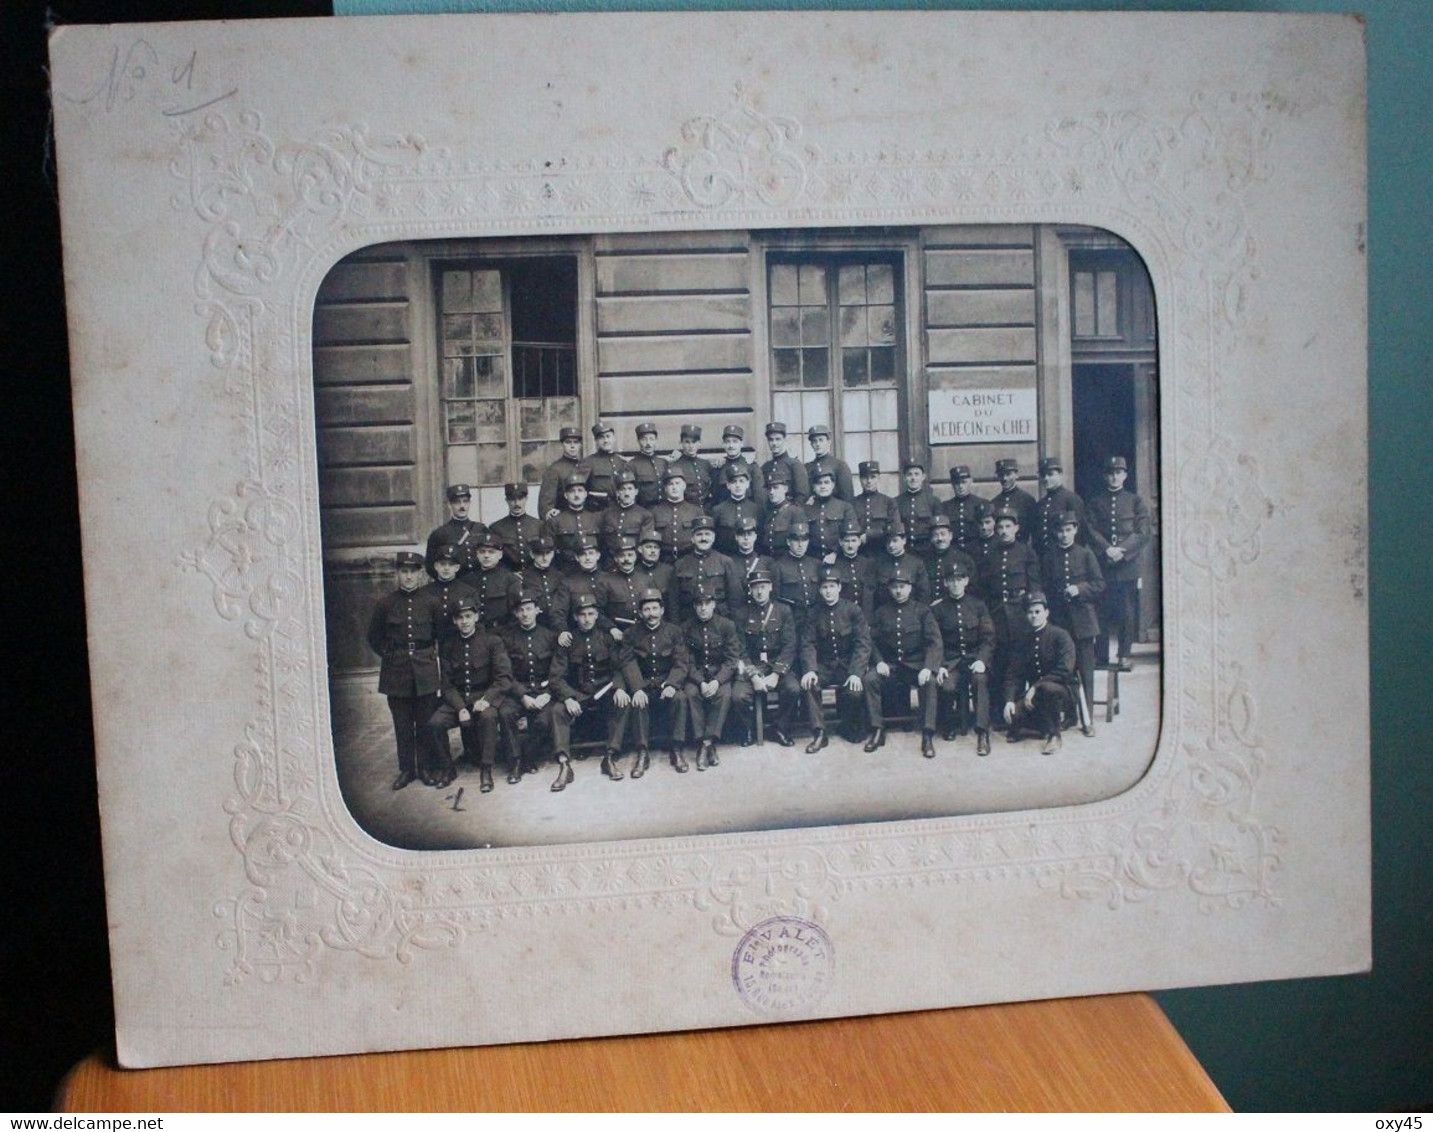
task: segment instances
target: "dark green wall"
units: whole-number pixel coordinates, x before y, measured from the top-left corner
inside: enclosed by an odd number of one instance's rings
[[[1425,430],[1433,415],[1433,293],[1428,266],[1433,234],[1433,5],[1424,0],[1369,0],[1333,3],[1298,0],[1266,3],[1090,0],[1080,3],[948,0],[926,3],[818,3],[806,0],[740,4],[753,8],[916,8],[1281,11],[1361,11],[1367,16],[1370,72],[1370,261],[1371,568],[1375,969],[1367,976],[1186,990],[1161,994],[1160,1002],[1236,1110],[1381,1110],[1426,1107],[1433,1102],[1433,754],[1429,751],[1430,583],[1433,464]],[[336,0],[336,12],[708,9],[734,6],[714,0],[523,3],[498,0]],[[1345,480],[1334,453],[1329,468],[1330,491]]]

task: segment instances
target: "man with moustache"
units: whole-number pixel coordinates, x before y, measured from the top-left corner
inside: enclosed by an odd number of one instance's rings
[[[945,708],[947,722],[943,738],[950,741],[965,733],[968,725],[967,705],[973,700],[977,757],[990,755],[990,725],[989,672],[995,653],[995,630],[985,603],[969,591],[970,571],[962,560],[950,562],[942,580],[945,593],[930,606],[942,639],[943,657],[936,676],[938,708]]]
[[[778,467],[784,469],[789,476],[789,496],[804,500],[810,495],[810,486],[805,465],[787,451],[787,425],[782,422],[771,422],[765,428],[765,436],[771,455],[761,466],[762,485],[769,488],[772,472]]]
[[[819,587],[821,602],[809,613],[807,629],[800,647],[802,675],[800,681],[813,731],[812,740],[805,749],[807,753],[816,753],[828,745],[821,703],[821,691],[827,687],[836,688],[837,710],[842,736],[851,740],[860,733],[860,714],[865,692],[864,679],[870,667],[871,641],[869,626],[858,605],[843,597],[840,573],[833,565],[822,569]]]
[[[512,683],[511,665],[501,639],[482,628],[476,603],[466,596],[459,601],[455,619],[458,632],[440,645],[441,701],[426,723],[438,768],[433,786],[447,786],[455,776],[448,741],[449,729],[459,727],[465,758],[479,766],[481,793],[491,792],[499,736],[500,706]]]
[[[870,754],[885,744],[885,696],[894,690],[906,704],[912,687],[917,690],[922,734],[921,753],[926,759],[935,757],[933,738],[936,726],[935,677],[943,657],[943,644],[938,626],[927,604],[912,599],[913,583],[920,574],[919,568],[902,562],[889,578],[890,601],[876,609],[871,629],[871,667],[864,679],[867,711],[872,730],[863,750]]]
[[[636,756],[630,773],[633,779],[639,779],[649,770],[653,712],[660,710],[665,714],[668,726],[670,763],[678,773],[686,773],[689,767],[681,750],[686,737],[687,701],[683,693],[690,665],[683,634],[677,626],[665,620],[665,597],[660,591],[648,590],[642,596],[640,606],[641,621],[623,640],[621,667],[625,686],[631,690],[631,713],[634,718],[637,737]]]
[[[668,462],[657,454],[657,442],[659,434],[656,424],[652,422],[643,422],[635,426],[639,452],[628,461],[638,486],[637,502],[648,510],[662,499],[662,483]]]
[[[425,725],[437,706],[441,677],[436,644],[444,630],[442,601],[423,586],[424,557],[407,550],[395,556],[396,589],[384,595],[375,606],[368,628],[367,643],[381,659],[378,692],[386,697],[395,730],[398,770],[391,789],[400,791],[419,776],[426,785],[445,786],[452,780],[451,766],[441,766]]]
[[[444,546],[452,546],[457,550],[460,576],[475,567],[472,539],[487,528],[483,524],[469,517],[471,506],[471,488],[465,484],[455,484],[446,489],[450,519],[429,533],[424,560],[424,567],[431,578],[437,578],[433,566],[438,550]]]

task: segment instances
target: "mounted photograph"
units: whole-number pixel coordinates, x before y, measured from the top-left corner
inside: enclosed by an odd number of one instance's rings
[[[1161,714],[1158,354],[1154,287],[1138,254],[1115,234],[1084,225],[1014,224],[670,232],[383,243],[346,256],[323,279],[313,311],[313,366],[334,752],[345,802],[366,832],[402,849],[457,849],[731,832],[999,812],[1102,801],[1136,784],[1154,756]]]

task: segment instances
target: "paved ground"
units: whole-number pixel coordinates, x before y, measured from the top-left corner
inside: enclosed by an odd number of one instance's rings
[[[378,840],[405,848],[428,849],[550,844],[744,831],[994,812],[1097,801],[1121,793],[1140,779],[1151,761],[1159,733],[1161,672],[1157,651],[1136,655],[1134,671],[1121,677],[1121,713],[1113,723],[1104,723],[1104,708],[1097,709],[1097,734],[1091,738],[1067,731],[1061,753],[1042,757],[1038,738],[1011,744],[996,732],[990,758],[975,757],[973,736],[947,743],[938,739],[935,760],[919,757],[919,733],[892,732],[885,747],[871,755],[837,738],[822,752],[806,756],[804,735],[795,747],[729,745],[719,749],[720,767],[678,775],[655,750],[650,772],[640,780],[610,781],[600,774],[597,757],[573,762],[575,781],[560,794],[549,791],[556,765],[548,763],[516,785],[509,785],[500,766],[492,794],[480,794],[477,770],[464,765],[452,787],[438,791],[416,782],[397,794],[390,789],[396,768],[391,722],[384,699],[369,688],[335,687],[333,701],[340,784],[355,820]],[[1104,675],[1098,675],[1097,695],[1103,695]]]

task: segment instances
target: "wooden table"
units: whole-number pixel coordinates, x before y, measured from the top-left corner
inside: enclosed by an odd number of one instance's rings
[[[118,1070],[109,1055],[96,1054],[76,1066],[58,1092],[57,1109],[70,1112],[271,1111],[992,1111],[1228,1111],[1223,1098],[1150,996],[1127,994],[730,1029],[515,1045],[142,1070]]]

